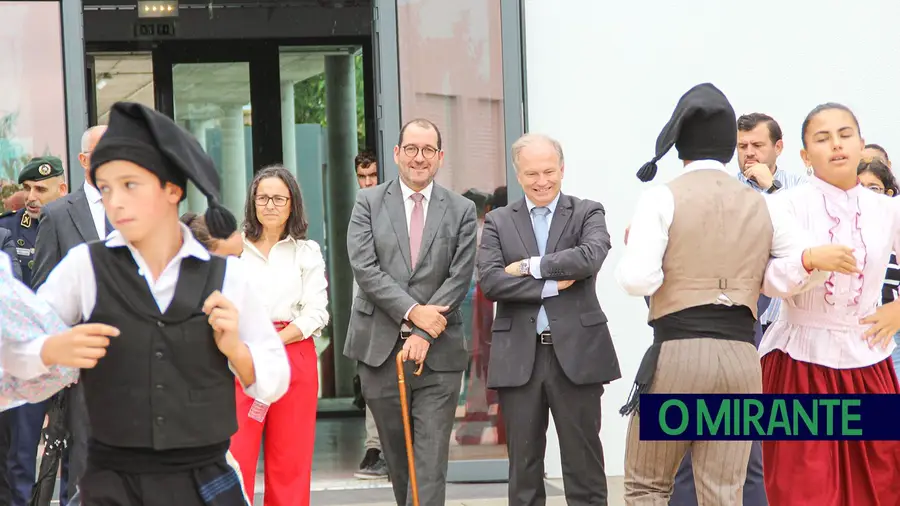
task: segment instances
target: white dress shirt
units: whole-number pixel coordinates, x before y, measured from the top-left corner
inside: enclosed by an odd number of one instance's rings
[[[259,292],[253,287],[254,281],[238,258],[228,257],[222,291],[223,295],[238,308],[240,338],[249,348],[254,366],[256,382],[243,388],[247,395],[270,404],[276,401],[287,391],[290,381],[290,370],[284,346],[260,301]],[[39,288],[38,295],[49,303],[66,324],[74,325],[89,318],[94,311],[97,295],[96,279],[88,245],[82,244],[71,249]],[[186,226],[182,225],[183,245],[155,281],[146,262],[135,248],[126,242],[118,231],[113,231],[105,242],[108,248],[128,247],[138,267],[138,273],[144,277],[160,311],[165,312],[174,297],[182,260],[190,256],[206,261],[210,260],[210,253],[194,237]],[[34,341],[34,351],[39,356],[44,339]]]
[[[105,209],[102,203],[102,196],[96,188],[85,181],[83,184],[83,190],[87,199],[93,222],[99,238],[106,238],[106,216]]]
[[[399,182],[403,199],[406,219],[407,230],[408,232],[415,203],[411,196],[416,192],[408,187],[401,179]],[[423,207],[423,227],[427,220],[427,211],[431,198],[434,185],[433,180],[423,189],[419,192],[424,196],[422,203]],[[417,304],[413,304],[406,312],[404,319],[408,320],[410,312]]]
[[[668,233],[674,217],[675,207],[674,197],[668,185],[658,185],[644,192],[638,202],[634,217],[632,221],[625,253],[616,270],[617,281],[631,296],[652,296],[665,281],[662,265],[669,238]],[[783,205],[776,205],[768,196],[764,196],[773,228],[770,265],[774,262],[780,266],[780,270],[789,274],[784,279],[785,286],[780,287],[782,292],[791,293],[801,290],[811,283],[810,276],[802,265],[802,251],[812,245],[809,234],[801,228]],[[717,169],[727,173],[725,166],[719,162],[711,160],[694,161],[685,167],[684,171]],[[817,272],[815,280],[824,281],[826,274]]]
[[[244,251],[240,259],[250,277],[259,288],[257,294],[270,323],[278,321],[293,323],[301,332],[304,339],[314,336],[318,336],[329,321],[327,286],[324,257],[318,244],[311,240],[298,240],[288,237],[273,245],[267,257],[244,237]]]

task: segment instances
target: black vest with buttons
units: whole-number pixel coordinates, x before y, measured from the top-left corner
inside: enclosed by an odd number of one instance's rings
[[[97,298],[95,308],[88,321],[112,325],[122,331],[118,337],[112,338],[106,354],[93,369],[82,370],[81,375],[93,438],[106,445],[125,448],[149,448],[161,450],[207,446],[227,441],[237,430],[235,403],[235,380],[225,357],[217,348],[207,315],[202,312],[202,306],[209,294],[223,286],[226,260],[212,254],[210,262],[187,256],[182,260],[174,298],[165,313],[161,313],[128,248],[124,247],[109,248],[100,240],[89,245],[97,287]]]

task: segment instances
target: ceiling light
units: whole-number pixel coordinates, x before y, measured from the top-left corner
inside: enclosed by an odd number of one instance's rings
[[[138,16],[142,18],[178,17],[178,0],[138,0]]]

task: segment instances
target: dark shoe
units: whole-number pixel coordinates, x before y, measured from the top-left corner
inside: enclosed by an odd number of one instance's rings
[[[387,478],[388,474],[387,466],[380,450],[376,449],[368,449],[360,465],[359,471],[354,474],[355,478],[369,480]]]

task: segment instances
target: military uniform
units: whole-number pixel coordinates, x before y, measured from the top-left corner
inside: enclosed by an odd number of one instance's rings
[[[9,435],[11,443],[7,456],[7,476],[12,497],[9,503],[13,506],[24,506],[30,502],[35,476],[37,452],[41,432],[49,401],[24,405],[9,411]],[[28,214],[26,208],[0,215],[0,227],[10,230],[17,254],[13,260],[20,264],[22,272],[22,281],[26,286],[32,287],[32,274],[39,221]],[[32,158],[23,168],[18,177],[18,184],[40,181],[64,175],[62,161],[57,157],[48,156]],[[64,493],[60,504],[68,503]],[[65,491],[65,482],[61,485]]]
[[[0,228],[4,228],[10,231],[16,248],[16,255],[13,260],[18,262],[21,266],[23,276],[21,281],[28,286],[31,286],[31,280],[32,270],[34,263],[35,244],[38,228],[38,220],[32,219],[24,208],[18,211],[3,213],[0,217]]]
[[[31,217],[24,208],[17,211],[4,213],[0,217],[0,227],[10,230],[16,249],[16,255],[15,259],[21,266],[23,283],[30,287],[32,283],[32,271],[34,264],[35,245],[38,229],[38,220]],[[63,163],[58,157],[50,156],[32,158],[24,167],[18,176],[18,185],[30,181],[40,181],[64,175]]]

